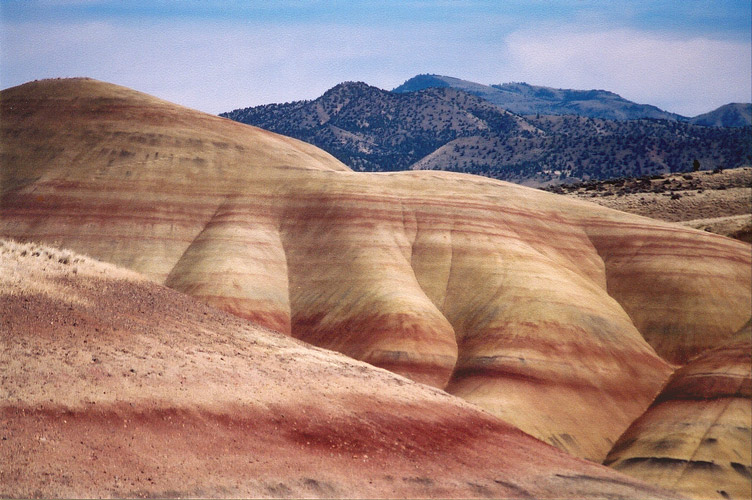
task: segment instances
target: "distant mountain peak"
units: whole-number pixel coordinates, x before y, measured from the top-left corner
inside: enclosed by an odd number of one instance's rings
[[[624,120],[648,118],[653,119],[679,120],[684,121],[685,117],[665,111],[651,105],[639,104],[628,100],[613,92],[597,89],[584,90],[564,89],[533,85],[525,82],[516,82],[492,85],[486,85],[449,76],[425,74],[415,76],[396,88],[391,92],[400,93],[412,92],[434,87],[449,87],[464,91],[482,98],[496,105],[520,115],[575,115],[616,120]]]
[[[697,125],[723,127],[742,127],[752,125],[752,103],[729,103],[707,113],[696,116],[689,121]]]
[[[315,100],[236,110],[224,116],[318,145],[356,171],[389,171],[411,169],[432,169],[474,173],[532,185],[648,175],[691,169],[695,159],[708,166],[721,165],[728,168],[744,164],[749,148],[739,148],[745,129],[710,130],[681,121],[661,119],[630,119],[630,113],[647,113],[650,118],[667,114],[656,108],[632,103],[611,92],[600,90],[577,91],[536,86],[524,83],[501,85],[504,90],[440,75],[419,75],[400,86],[410,91],[388,91],[359,82],[347,82],[337,85]],[[489,97],[502,95],[511,102],[555,112],[523,115],[491,101]],[[617,115],[620,119],[592,118],[595,110]],[[718,137],[724,137],[724,147],[716,144]]]
[[[378,88],[361,81],[346,81],[336,85],[327,91],[326,93],[343,90],[352,89],[376,89]]]
[[[409,79],[399,86],[392,90],[393,92],[402,93],[423,90],[429,88],[438,88],[449,87],[451,86],[445,79],[449,77],[442,77],[441,75],[429,74],[420,74]]]
[[[348,81],[336,85],[328,90],[316,100],[319,101],[334,98],[348,98],[354,96],[359,96],[363,94],[384,93],[385,91],[376,87],[360,81]]]

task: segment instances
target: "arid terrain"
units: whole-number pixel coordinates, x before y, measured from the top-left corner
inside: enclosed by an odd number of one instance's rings
[[[718,235],[492,179],[445,172],[355,173],[330,155],[306,143],[181,107],[123,87],[88,79],[40,80],[0,93],[2,185],[0,237],[17,241],[3,244],[3,355],[4,427],[10,436],[3,443],[3,495],[51,496],[584,497],[644,498],[670,495],[600,466],[626,431],[649,411],[675,370],[715,347],[745,337],[752,310],[751,245]],[[728,457],[751,432],[752,422],[740,434],[720,437],[711,458],[738,473],[724,488],[705,478],[702,491],[743,491],[750,460]],[[677,480],[670,488],[695,496],[699,492]]]
[[[135,273],[71,253],[37,245],[0,241],[0,308],[3,320],[2,408],[0,494],[4,497],[159,497],[163,496],[276,497],[521,497],[632,498],[673,496],[605,468],[570,456],[527,435],[458,398],[330,351],[318,349],[215,309],[150,281]]]
[[[610,453],[605,463],[617,469],[655,484],[698,498],[712,498],[718,496],[732,498],[752,498],[752,478],[750,471],[752,440],[749,429],[752,418],[752,376],[749,369],[752,364],[752,341],[748,327],[727,343],[705,352],[677,371],[646,413],[625,432]],[[721,445],[725,459],[719,461]]]
[[[547,189],[552,192],[565,194],[619,210],[661,220],[680,222],[685,226],[720,234],[752,243],[752,167],[676,174],[667,174],[635,179],[623,179],[558,186]]]

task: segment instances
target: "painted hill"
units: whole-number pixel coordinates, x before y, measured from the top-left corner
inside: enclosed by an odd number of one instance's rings
[[[222,312],[154,283],[135,273],[65,251],[37,245],[0,241],[0,328],[4,362],[0,364],[1,392],[0,496],[6,497],[118,497],[122,498],[161,497],[305,497],[388,498],[392,497],[603,498],[667,498],[671,495],[600,466],[574,458],[523,433],[455,397],[332,352],[315,348]]]
[[[356,171],[443,170],[476,174],[532,186],[689,171],[696,159],[706,168],[747,166],[752,156],[749,128],[723,128],[699,126],[673,120],[612,120],[571,115],[542,115],[518,116],[460,88],[443,87],[403,93],[389,92],[361,83],[348,82],[332,88],[318,99],[234,110],[221,116],[300,139],[325,149]]]
[[[612,120],[654,119],[675,120],[683,120],[682,116],[664,111],[652,105],[640,104],[627,100],[615,93],[603,90],[585,90],[559,89],[532,85],[525,83],[508,83],[496,85],[486,85],[447,76],[423,74],[415,76],[393,90],[398,93],[413,92],[430,88],[455,88],[477,96],[519,115],[574,115]]]
[[[3,191],[0,235],[27,241],[52,242],[143,273],[147,278],[278,331],[435,386],[477,404],[523,430],[576,455],[601,461],[622,432],[647,408],[673,369],[669,363],[681,363],[728,338],[750,318],[750,246],[741,242],[490,179],[444,172],[356,173],[311,146],[231,121],[181,108],[124,88],[89,80],[61,80],[28,84],[1,92]]]
[[[690,122],[698,125],[720,127],[746,127],[752,125],[752,104],[748,103],[730,103],[707,113],[699,115],[691,119]]]
[[[746,330],[724,345],[704,353],[676,372],[648,411],[629,428],[616,445],[605,462],[618,470],[658,485],[678,490],[692,498],[750,498],[752,493],[752,331],[748,324]]]

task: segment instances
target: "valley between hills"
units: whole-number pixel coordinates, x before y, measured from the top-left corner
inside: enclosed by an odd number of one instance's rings
[[[752,329],[752,247],[745,241],[592,203],[587,194],[617,187],[578,186],[561,195],[485,177],[445,171],[356,172],[329,153],[299,140],[183,107],[115,84],[80,78],[32,82],[0,92],[0,239],[1,424],[0,493],[3,497],[630,498],[749,498],[752,494]]]

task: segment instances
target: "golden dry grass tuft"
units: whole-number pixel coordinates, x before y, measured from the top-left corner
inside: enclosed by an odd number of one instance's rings
[[[65,279],[78,275],[83,277],[117,279],[136,281],[146,280],[139,273],[112,265],[72,251],[54,246],[30,242],[20,242],[10,239],[0,239],[0,273],[4,277],[0,282],[0,295],[28,295],[38,293],[54,298],[65,298],[71,301],[78,295],[65,283]]]

